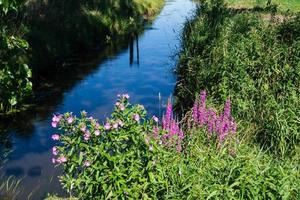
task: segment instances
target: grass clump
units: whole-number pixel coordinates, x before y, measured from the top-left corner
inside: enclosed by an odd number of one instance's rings
[[[191,106],[193,102],[192,96],[202,89],[206,89],[216,102],[224,101],[227,96],[231,98],[236,116],[243,121],[249,130],[246,134],[260,143],[265,148],[282,155],[293,152],[300,143],[299,127],[300,93],[299,87],[300,81],[300,61],[299,48],[300,44],[299,29],[300,16],[296,15],[291,18],[286,18],[282,24],[273,19],[265,20],[260,12],[249,11],[241,12],[227,8],[223,1],[217,0],[209,4],[203,4],[194,19],[187,23],[183,37],[183,48],[178,67],[178,82],[177,89],[178,104],[187,107]]]

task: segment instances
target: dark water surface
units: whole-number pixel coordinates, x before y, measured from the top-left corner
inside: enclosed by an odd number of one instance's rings
[[[187,0],[168,1],[160,14],[151,26],[147,28],[134,44],[133,57],[131,57],[132,48],[126,43],[119,46],[128,46],[128,48],[122,48],[117,51],[108,48],[100,53],[95,53],[91,55],[78,55],[78,58],[74,58],[75,63],[72,67],[72,73],[58,74],[51,94],[42,99],[34,109],[22,114],[12,121],[1,123],[0,150],[9,149],[14,150],[9,156],[9,160],[1,171],[7,176],[13,175],[23,179],[21,183],[21,192],[18,199],[26,199],[30,193],[32,199],[42,199],[48,193],[55,193],[62,194],[61,187],[56,177],[59,175],[59,170],[55,168],[51,162],[51,149],[54,144],[50,139],[55,130],[50,127],[52,113],[63,113],[69,111],[78,114],[81,110],[85,110],[91,115],[100,119],[110,115],[118,93],[130,93],[132,103],[143,104],[150,115],[159,115],[160,110],[159,93],[163,103],[173,92],[176,80],[172,70],[176,61],[174,54],[180,44],[179,37],[185,21],[195,7],[191,1]],[[139,52],[137,56],[137,45]]]

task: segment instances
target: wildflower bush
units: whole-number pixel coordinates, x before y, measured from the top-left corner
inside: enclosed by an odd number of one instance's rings
[[[199,90],[206,89],[212,96],[214,100],[220,103],[230,97],[234,106],[233,113],[247,124],[249,137],[254,139],[267,149],[281,155],[292,153],[300,143],[299,127],[299,102],[300,92],[299,87],[300,81],[299,38],[299,16],[285,17],[284,22],[280,23],[275,20],[277,16],[271,15],[270,19],[266,18],[267,13],[262,13],[251,11],[236,10],[226,7],[223,0],[215,0],[202,4],[194,19],[187,22],[183,36],[183,47],[177,71],[178,75],[178,84],[176,90],[178,101],[177,107],[184,106],[186,112],[193,105],[194,97]]]
[[[129,95],[122,95],[116,104],[115,109],[111,116],[104,125],[100,125],[96,120],[91,117],[87,117],[87,113],[82,112],[80,117],[73,116],[71,112],[63,115],[54,115],[52,125],[54,127],[58,127],[63,134],[53,134],[52,139],[60,141],[62,145],[53,147],[53,153],[55,156],[52,163],[62,164],[65,174],[60,178],[64,186],[71,194],[83,199],[91,199],[98,198],[102,199],[113,198],[124,198],[145,199],[155,195],[158,190],[154,190],[154,188],[159,188],[162,181],[161,174],[159,170],[159,157],[157,143],[150,139],[152,128],[156,123],[154,119],[146,120],[146,110],[140,105],[130,105],[128,101]]]

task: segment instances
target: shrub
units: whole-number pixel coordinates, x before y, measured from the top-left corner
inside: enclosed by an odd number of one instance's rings
[[[104,125],[100,125],[97,121],[83,112],[79,118],[69,113],[62,115],[55,115],[53,118],[52,127],[58,127],[63,134],[53,134],[52,139],[60,141],[62,145],[53,147],[53,154],[57,157],[53,159],[53,163],[57,163],[62,165],[65,173],[60,178],[64,187],[71,193],[82,199],[90,199],[125,198],[146,199],[155,196],[159,196],[159,188],[163,186],[159,165],[159,148],[156,142],[150,138],[154,124],[154,119],[146,120],[146,110],[140,105],[130,105],[128,101],[129,95],[122,95],[116,104],[115,109],[111,116]]]
[[[17,11],[21,3],[16,1],[4,1],[2,4],[0,1],[0,15],[1,19],[0,26],[0,113],[5,113],[13,110],[20,107],[26,98],[30,97],[32,90],[32,85],[30,81],[31,75],[31,71],[27,65],[24,59],[25,51],[27,50],[28,46],[27,42],[21,38],[16,34],[11,26],[15,26],[13,20],[17,14]]]

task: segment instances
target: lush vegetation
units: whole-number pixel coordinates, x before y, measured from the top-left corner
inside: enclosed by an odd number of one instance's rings
[[[286,17],[283,22],[277,22],[275,13],[269,18],[264,18],[265,15],[255,11],[242,11],[227,8],[221,0],[216,0],[209,4],[203,4],[195,19],[187,23],[183,37],[183,47],[178,69],[178,82],[177,89],[178,105],[183,105],[187,108],[193,104],[193,99],[186,97],[194,96],[202,89],[206,89],[216,102],[222,102],[228,95],[232,100],[235,115],[243,122],[244,135],[250,139],[254,138],[265,148],[279,155],[292,154],[298,150],[300,140],[299,129],[300,89],[299,91],[300,77],[299,69],[300,63],[299,56],[300,38],[300,16]]]
[[[0,113],[2,113],[15,110],[18,106],[24,102],[31,94],[32,89],[32,85],[30,81],[31,75],[31,71],[24,60],[24,56],[28,48],[28,44],[25,40],[21,38],[22,34],[21,35],[22,28],[19,23],[19,11],[22,4],[20,1],[0,1],[0,69]]]
[[[252,199],[258,197],[262,199],[298,199],[300,195],[300,188],[299,159],[280,161],[262,151],[256,146],[250,146],[240,137],[241,132],[231,113],[231,101],[227,99],[223,111],[217,109],[206,98],[206,92],[203,91],[183,121],[179,123],[173,116],[171,101],[168,102],[166,113],[161,120],[154,116],[150,120],[146,116],[146,112],[142,105],[131,105],[128,101],[129,95],[121,95],[110,118],[101,126],[96,119],[89,117],[86,112],[82,112],[79,118],[70,113],[54,115],[52,121],[52,126],[59,129],[59,133],[52,135],[52,139],[60,142],[52,150],[54,157],[52,162],[63,167],[64,173],[60,178],[64,187],[68,190],[71,196],[81,199],[102,199],[113,198],[124,199],[128,198],[141,199],[231,199]]]

